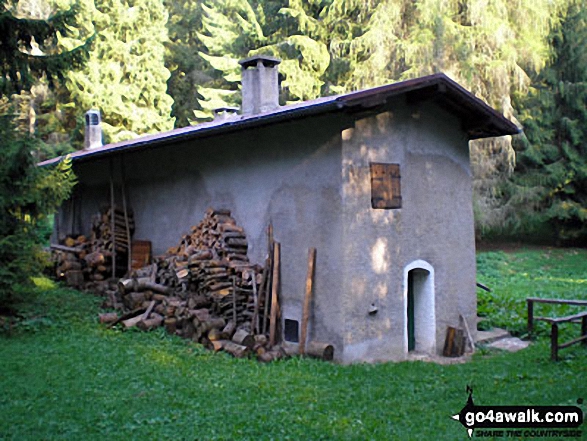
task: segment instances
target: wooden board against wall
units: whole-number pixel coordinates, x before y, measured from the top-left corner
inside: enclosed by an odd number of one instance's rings
[[[151,241],[141,240],[133,240],[131,249],[132,257],[132,261],[131,266],[133,270],[137,270],[151,263],[152,248]]]

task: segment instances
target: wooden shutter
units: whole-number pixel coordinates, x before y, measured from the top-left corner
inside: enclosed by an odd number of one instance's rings
[[[390,209],[401,208],[401,181],[400,168],[399,164],[370,163],[371,185],[371,200],[372,208],[381,209]]]

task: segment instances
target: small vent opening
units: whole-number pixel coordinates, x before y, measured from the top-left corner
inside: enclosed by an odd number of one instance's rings
[[[284,328],[284,337],[285,341],[293,343],[299,343],[299,321],[290,319],[285,319]]]

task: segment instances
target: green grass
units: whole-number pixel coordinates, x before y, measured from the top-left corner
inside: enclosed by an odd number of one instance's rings
[[[515,354],[483,351],[467,364],[443,366],[430,363],[414,362],[343,366],[311,360],[292,359],[266,364],[209,353],[197,345],[158,332],[144,333],[107,330],[97,324],[99,299],[74,291],[44,285],[32,293],[33,299],[19,306],[25,317],[20,324],[0,337],[0,440],[133,440],[242,440],[369,440],[401,439],[406,440],[468,440],[463,426],[449,418],[465,405],[467,384],[473,384],[476,403],[482,405],[532,404],[537,405],[576,405],[578,398],[587,398],[587,384],[584,377],[587,364],[587,349],[577,346],[561,351],[562,362],[550,363],[548,342],[544,337],[528,349]],[[510,257],[497,255],[497,276],[502,269],[499,262]],[[491,268],[486,257],[485,268]]]
[[[477,280],[487,285],[493,290],[490,294],[478,288],[478,314],[487,318],[482,324],[484,327],[495,326],[506,328],[516,335],[526,335],[527,315],[526,297],[576,299],[587,300],[587,250],[575,249],[533,248],[523,249],[514,253],[496,252],[479,253],[477,257]],[[561,316],[579,312],[579,307],[535,304],[535,315],[550,316]],[[574,324],[564,324],[562,338],[578,337],[579,326]],[[545,322],[538,322],[537,331],[542,334],[546,334],[548,326]]]

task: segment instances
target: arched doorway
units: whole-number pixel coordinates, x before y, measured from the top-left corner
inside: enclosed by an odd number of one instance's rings
[[[407,352],[414,351],[431,354],[435,352],[436,340],[435,305],[434,282],[434,270],[432,266],[424,261],[419,260],[414,262],[404,268],[404,296],[405,300],[404,304],[405,316],[405,347]]]

